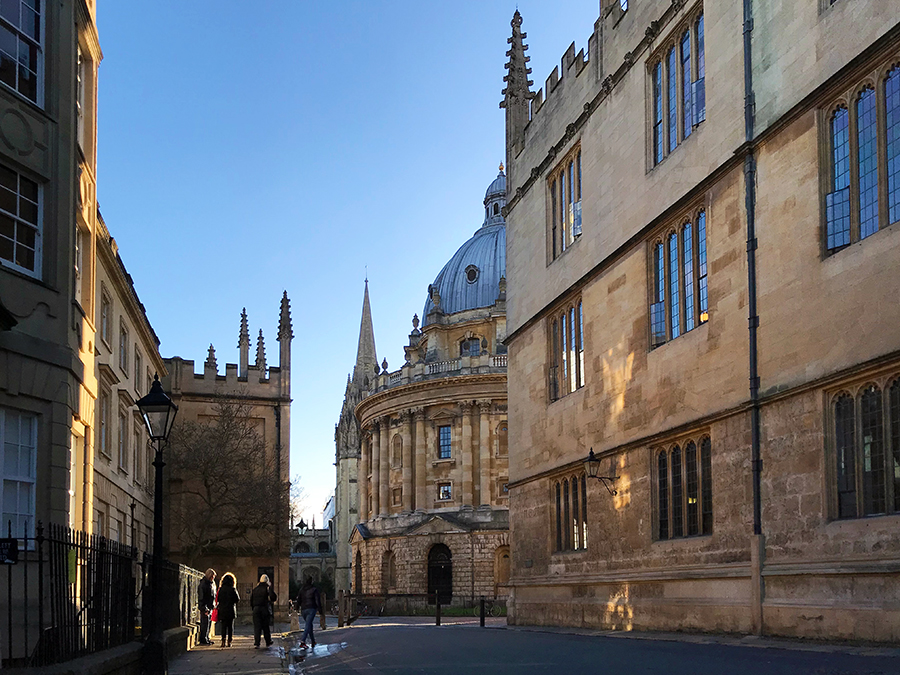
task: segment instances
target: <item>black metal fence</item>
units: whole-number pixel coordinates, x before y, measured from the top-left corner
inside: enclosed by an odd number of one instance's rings
[[[145,592],[152,594],[153,600],[160,603],[159,614],[163,630],[184,626],[199,624],[199,583],[203,576],[201,572],[187,566],[163,560],[161,564],[161,578],[157,588],[153,588],[149,581]],[[153,557],[145,552],[143,568],[149,573]]]
[[[348,604],[345,609],[349,616],[373,617],[382,616],[431,616],[435,615],[437,595],[433,594],[393,594],[348,594],[346,600]],[[480,617],[481,598],[485,598],[487,616],[506,616],[506,597],[458,596],[446,597],[442,595],[440,599],[444,616],[469,617]],[[326,608],[326,612],[337,615],[339,610],[339,598],[335,598]]]
[[[138,568],[135,549],[99,536],[74,531],[52,523],[46,532],[39,522],[33,537],[25,523],[23,536],[15,536],[8,522],[6,539],[18,552],[17,562],[2,565],[0,573],[0,645],[3,667],[45,665],[59,662],[123,644],[134,638]]]
[[[142,603],[149,593],[161,603],[160,614],[164,629],[199,623],[198,588],[201,572],[163,560],[161,578],[156,589],[149,588],[150,556],[145,554],[141,563],[136,548],[53,524],[46,529],[38,522],[33,537],[26,523],[24,532],[14,533],[9,522],[0,543],[0,609],[0,668],[50,665],[121,645],[133,640],[140,625]]]

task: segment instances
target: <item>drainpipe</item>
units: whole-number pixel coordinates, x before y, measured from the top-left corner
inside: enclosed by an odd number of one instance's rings
[[[756,259],[757,242],[755,217],[756,195],[756,158],[753,146],[754,130],[755,98],[752,79],[752,33],[753,27],[752,0],[743,0],[743,35],[745,102],[745,139],[747,147],[744,163],[745,197],[745,208],[747,219],[747,244],[748,282],[749,372],[751,413],[751,455],[753,498],[753,535],[751,541],[751,556],[753,627],[755,634],[763,634],[762,606],[764,595],[762,572],[765,548],[761,525],[761,476],[762,466],[760,442],[760,418],[759,395],[760,380],[758,368],[758,335],[759,319],[757,306]]]

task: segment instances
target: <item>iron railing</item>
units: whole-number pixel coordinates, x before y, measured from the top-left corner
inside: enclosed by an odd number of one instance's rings
[[[63,662],[124,644],[135,639],[141,620],[142,600],[150,593],[162,603],[160,614],[164,629],[199,623],[198,589],[201,572],[163,560],[161,579],[156,590],[149,587],[150,556],[146,554],[140,563],[137,548],[54,524],[45,529],[39,521],[34,536],[26,523],[21,533],[14,533],[10,522],[6,527],[7,540],[14,540],[19,555],[16,564],[0,564],[0,668],[40,666]]]

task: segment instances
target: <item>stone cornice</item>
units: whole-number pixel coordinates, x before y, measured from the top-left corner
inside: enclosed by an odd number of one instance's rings
[[[435,403],[456,402],[473,398],[473,393],[461,393],[457,396],[442,396],[437,392],[462,385],[502,384],[504,393],[507,377],[506,372],[481,374],[461,375],[450,378],[442,378],[435,380],[426,380],[397,386],[371,395],[362,400],[355,409],[355,413],[361,424],[369,411],[389,401],[393,398],[399,398],[405,395],[425,394],[430,392]],[[390,414],[411,407],[420,407],[428,404],[423,401],[417,401],[413,404],[399,405],[394,409],[383,412],[378,415]]]

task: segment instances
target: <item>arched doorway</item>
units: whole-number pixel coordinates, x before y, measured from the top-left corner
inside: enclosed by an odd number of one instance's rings
[[[509,546],[504,545],[499,547],[495,553],[494,575],[495,587],[495,597],[499,597],[508,595],[508,587],[511,569],[510,550]]]
[[[361,594],[363,590],[362,560],[361,551],[357,549],[355,563],[355,576],[353,592],[356,594]]]
[[[428,556],[428,587],[429,603],[433,604],[438,596],[442,604],[450,604],[452,597],[452,557],[450,549],[445,544],[436,544],[430,550]]]

